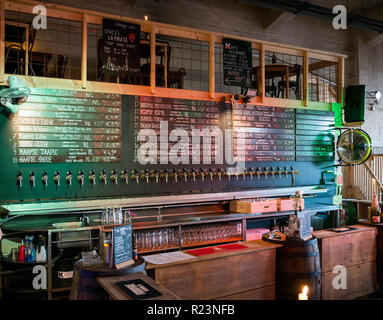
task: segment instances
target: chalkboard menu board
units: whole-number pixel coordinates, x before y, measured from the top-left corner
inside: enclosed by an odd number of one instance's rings
[[[238,104],[232,108],[234,136],[236,138],[237,134],[235,129],[246,129],[245,136],[244,156],[246,161],[295,161],[295,114],[294,109],[288,108],[269,107],[249,105],[242,105]],[[237,150],[236,139],[234,141],[234,156],[237,156]]]
[[[241,41],[232,39],[223,39],[223,58],[224,80],[224,85],[237,86],[250,87],[251,76],[252,68],[252,48],[250,42]]]
[[[245,136],[246,140],[244,154],[246,161],[327,161],[334,160],[335,156],[335,146],[333,130],[334,126],[334,114],[331,112],[286,108],[246,105],[237,104],[232,110],[234,137],[237,136],[236,129],[246,129]],[[236,139],[234,139],[234,157],[237,153]]]
[[[335,160],[335,155],[334,113],[332,112],[296,109],[296,153],[297,161],[316,161]]]
[[[140,71],[140,25],[133,24],[107,19],[103,19],[102,57],[102,68],[104,72],[122,73],[127,72],[132,73]]]
[[[87,162],[93,163],[100,162],[121,162],[121,95],[74,91],[69,90],[32,88],[31,93],[26,103],[22,104],[13,121],[13,134],[12,138],[13,148],[13,158],[15,163],[64,163]]]
[[[191,156],[195,155],[191,147],[192,135],[192,129],[199,129],[202,135],[202,129],[214,130],[220,128],[220,103],[209,101],[201,101],[181,99],[162,98],[158,97],[141,96],[136,106],[136,130],[147,129],[152,129],[156,135],[160,135],[160,126],[162,121],[166,123],[168,132],[175,129],[184,129],[187,133],[190,141],[189,152]],[[214,161],[215,148],[214,137],[212,137],[211,145],[212,161]],[[178,142],[169,142],[168,145],[169,154],[171,154],[172,147]],[[144,142],[136,144],[136,154],[138,156],[139,148]],[[200,151],[202,155],[202,144]]]
[[[133,258],[132,249],[132,224],[127,224],[129,225],[124,225],[113,228],[113,263],[117,268],[122,267],[127,264],[129,265],[134,262],[132,258]]]

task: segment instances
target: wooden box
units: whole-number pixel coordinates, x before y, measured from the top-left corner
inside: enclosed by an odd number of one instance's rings
[[[261,213],[274,212],[278,211],[278,200],[266,200],[262,201],[246,200],[235,200],[230,203],[230,210],[231,212],[242,213]]]
[[[295,209],[294,204],[295,206],[295,199],[293,198],[280,198],[282,199],[278,199],[278,211],[294,211]],[[302,211],[304,208],[304,199],[302,199]]]
[[[356,225],[351,227],[356,229],[340,233],[323,230],[312,233],[317,237],[321,256],[322,280],[322,300],[335,300],[352,299],[374,293],[377,289],[376,258],[376,239],[377,233],[375,228]],[[340,267],[345,269],[347,289],[338,288],[334,288],[334,283],[336,283],[341,272],[336,269]]]

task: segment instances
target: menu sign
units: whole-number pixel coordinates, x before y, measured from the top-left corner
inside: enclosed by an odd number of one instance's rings
[[[13,157],[15,163],[66,163],[87,162],[91,163],[102,162],[121,162],[121,95],[54,89],[48,89],[32,88],[31,94],[28,98],[27,102],[23,104],[13,120]]]
[[[193,150],[191,143],[192,141],[193,130],[198,130],[201,142],[204,128],[212,131],[220,128],[220,103],[211,101],[203,101],[180,99],[175,99],[156,97],[141,96],[136,106],[136,131],[143,129],[152,129],[158,135],[160,134],[161,124],[166,124],[166,130],[170,131],[176,129],[184,129],[188,135],[190,144],[189,147],[189,155],[196,157],[201,157],[202,151],[202,147],[198,150]],[[170,154],[173,154],[172,147],[177,143],[174,141],[160,146],[161,150],[166,148]],[[215,137],[213,136],[211,140],[211,159],[214,160],[215,152]],[[139,148],[144,142],[136,144],[136,156],[141,155]]]
[[[119,269],[130,264],[134,263],[132,251],[132,224],[127,224],[129,225],[124,225],[113,228],[113,262],[117,269]]]
[[[102,59],[102,69],[107,72],[119,73],[128,72],[140,72],[140,25],[133,24],[107,19],[103,19]]]
[[[250,42],[241,41],[232,39],[223,39],[223,57],[224,79],[224,84],[227,85],[234,86],[249,87],[251,83],[252,59],[252,48]]]

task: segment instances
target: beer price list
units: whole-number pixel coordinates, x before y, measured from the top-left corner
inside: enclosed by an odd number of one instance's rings
[[[13,154],[14,162],[25,163],[73,163],[80,162],[99,163],[117,162],[121,161],[121,95],[85,92],[57,89],[45,89],[31,88],[32,92],[26,103],[22,104],[18,113],[13,120]]]
[[[165,130],[165,134],[170,134],[172,130],[179,129],[185,130],[187,134],[189,143],[186,147],[189,151],[189,155],[193,156],[202,157],[203,151],[203,129],[211,131],[220,128],[219,114],[220,110],[218,102],[202,101],[141,96],[136,104],[136,134],[138,134],[138,130],[145,129],[151,129],[157,135],[159,143],[159,149],[168,151],[170,156],[178,150],[172,148],[180,141],[170,141],[162,146],[163,138],[160,137],[162,122],[162,130]],[[192,150],[193,129],[199,135],[201,146],[200,150]],[[212,161],[214,161],[214,136],[211,137],[211,148],[208,148],[212,155]],[[144,142],[136,142],[136,156],[140,152],[139,148]],[[155,150],[156,154],[160,154],[159,150]]]

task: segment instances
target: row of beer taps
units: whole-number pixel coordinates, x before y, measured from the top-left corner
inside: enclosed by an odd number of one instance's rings
[[[167,183],[171,181],[175,182],[182,181],[186,182],[191,181],[196,182],[199,178],[203,183],[206,179],[212,181],[216,180],[221,181],[225,178],[229,180],[233,179],[237,180],[241,179],[246,180],[247,177],[258,179],[263,175],[267,180],[269,175],[273,179],[277,177],[281,178],[291,176],[293,180],[293,186],[295,183],[295,176],[299,174],[298,170],[295,170],[291,165],[290,169],[278,167],[261,168],[257,167],[252,167],[240,171],[234,168],[224,169],[218,168],[216,169],[212,168],[206,169],[202,168],[198,169],[194,168],[172,169],[145,169],[141,170],[135,169],[130,172],[126,169],[123,170],[118,174],[116,170],[111,170],[109,177],[105,170],[101,170],[100,175],[97,177],[95,170],[90,170],[88,180],[91,185],[96,185],[98,182],[104,185],[109,183],[114,184],[123,183],[121,184],[136,183],[149,183],[154,182],[156,183],[163,182]],[[49,178],[47,171],[42,171],[41,180],[44,190],[48,185]],[[77,182],[81,188],[85,182],[85,174],[81,169],[77,175]],[[29,184],[31,188],[36,187],[36,177],[34,171],[30,171],[29,176]],[[70,188],[73,178],[72,171],[68,170],[65,176],[65,184]],[[56,188],[60,186],[61,180],[60,171],[55,171],[53,179]],[[19,189],[22,187],[23,176],[20,170],[17,174],[17,185]]]

